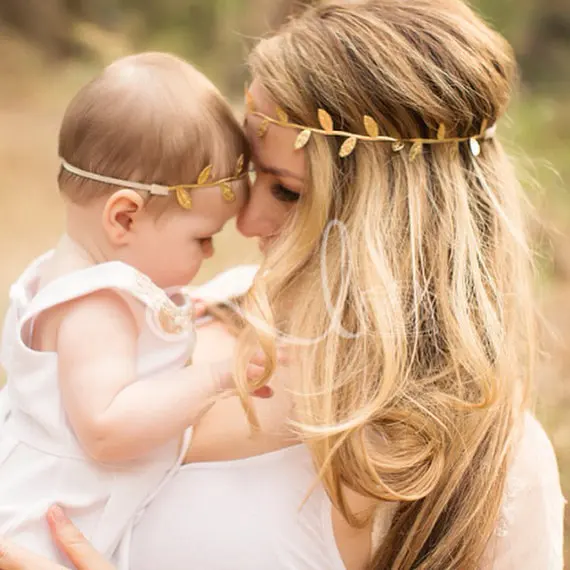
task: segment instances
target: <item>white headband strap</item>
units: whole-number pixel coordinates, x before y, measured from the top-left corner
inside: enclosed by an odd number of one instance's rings
[[[109,177],[86,171],[73,166],[63,159],[61,159],[61,166],[70,173],[86,179],[88,179],[99,182],[136,190],[147,191],[154,195],[160,195],[165,196],[169,194],[170,188],[166,186],[155,184],[146,184]]]

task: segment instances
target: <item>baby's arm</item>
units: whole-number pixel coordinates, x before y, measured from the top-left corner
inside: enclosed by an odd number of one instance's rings
[[[135,382],[138,328],[134,315],[124,300],[116,293],[106,291],[95,293],[70,304],[58,329],[57,347],[60,385],[63,401],[70,423],[87,453],[97,460],[107,462],[125,461],[141,457],[172,438],[179,437],[195,420],[221,390],[228,387],[230,376],[230,362],[216,370],[213,365],[205,364],[163,373],[152,378]]]

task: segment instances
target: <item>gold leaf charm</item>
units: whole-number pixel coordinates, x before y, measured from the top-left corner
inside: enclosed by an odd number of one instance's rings
[[[220,187],[224,200],[229,203],[234,202],[236,198],[236,196],[234,192],[229,184],[225,182],[224,182],[220,184]]]
[[[365,114],[364,119],[364,123],[365,129],[369,137],[375,138],[379,136],[379,127],[376,121],[371,117]]]
[[[255,103],[253,97],[246,84],[245,95],[246,109],[247,107],[248,112],[253,113],[256,111]]]
[[[288,116],[286,112],[279,106],[277,106],[276,109],[276,114],[278,119],[280,123],[288,123]]]
[[[334,126],[333,121],[331,117],[328,112],[323,109],[318,109],[318,117],[321,127],[327,132],[331,132],[334,130]]]
[[[269,120],[267,119],[263,119],[263,120],[259,126],[257,132],[257,134],[259,138],[263,138],[266,134],[268,130],[269,124]]]
[[[177,200],[180,206],[185,209],[188,210],[192,209],[192,199],[190,196],[188,191],[182,188],[177,188],[176,191]]]
[[[437,140],[444,140],[446,135],[446,128],[444,123],[440,123],[437,133]]]
[[[241,154],[238,159],[236,164],[235,175],[237,177],[241,175],[243,171],[244,163],[245,158],[243,154]]]
[[[403,142],[398,140],[399,141],[394,141],[392,144],[392,148],[393,152],[399,152],[404,149],[405,145]]]
[[[478,157],[479,156],[481,151],[481,147],[479,142],[476,138],[472,138],[470,139],[469,140],[469,147],[471,152],[474,157]]]
[[[480,133],[481,136],[484,136],[486,131],[488,127],[488,120],[485,118],[484,118],[481,124]]]
[[[305,147],[308,143],[312,135],[312,131],[308,129],[306,129],[301,132],[300,133],[297,138],[294,145],[295,150],[299,150]]]
[[[197,184],[201,185],[206,184],[208,181],[210,177],[212,170],[212,165],[207,165],[201,172],[198,178]]]
[[[353,136],[346,139],[342,145],[339,151],[339,155],[342,159],[348,156],[354,151],[357,143],[357,138]]]
[[[414,142],[410,150],[409,157],[410,162],[412,162],[422,153],[423,149],[423,143],[420,141]]]

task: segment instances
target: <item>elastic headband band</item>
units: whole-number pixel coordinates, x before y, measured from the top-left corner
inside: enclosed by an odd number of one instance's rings
[[[72,165],[63,159],[61,159],[61,166],[70,173],[78,176],[84,178],[99,182],[136,190],[147,191],[154,195],[160,195],[165,196],[169,194],[170,188],[166,186],[155,184],[146,184],[109,177],[83,170]]]
[[[84,170],[70,164],[65,159],[60,158],[62,168],[68,172],[80,177],[98,182],[135,190],[148,192],[152,195],[168,196],[170,192],[175,192],[177,200],[181,207],[188,210],[192,208],[193,201],[190,193],[193,189],[208,187],[206,188],[218,187],[224,200],[229,203],[234,202],[236,198],[236,194],[229,184],[243,178],[247,175],[244,154],[238,157],[235,169],[234,175],[217,180],[212,179],[213,166],[209,164],[200,172],[197,183],[168,186],[157,184],[147,184],[105,176]]]

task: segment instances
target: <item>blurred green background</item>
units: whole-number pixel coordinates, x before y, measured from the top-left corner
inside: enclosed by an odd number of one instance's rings
[[[0,310],[5,309],[8,287],[32,257],[55,244],[63,219],[55,182],[57,169],[56,140],[58,127],[65,105],[78,86],[112,59],[136,51],[151,49],[171,51],[190,59],[219,85],[240,112],[243,84],[248,75],[243,60],[258,37],[275,28],[310,1],[254,0],[0,0],[0,261]],[[516,160],[537,213],[531,228],[540,270],[537,283],[544,320],[542,335],[543,356],[537,379],[537,412],[551,437],[558,455],[566,497],[570,497],[570,200],[568,185],[570,181],[570,0],[475,0],[472,4],[514,44],[522,71],[522,86],[508,116],[501,122],[501,133]],[[229,228],[216,239],[216,256],[201,270],[201,281],[232,264],[256,260],[256,247]],[[566,522],[566,556],[570,563],[570,523]]]

